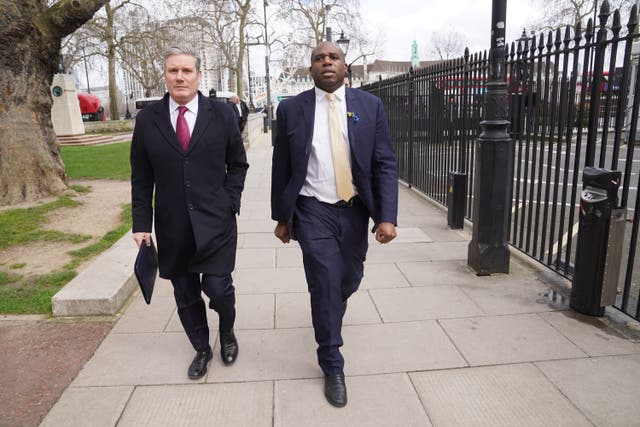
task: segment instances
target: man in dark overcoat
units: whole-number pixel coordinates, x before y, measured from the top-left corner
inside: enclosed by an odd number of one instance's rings
[[[228,106],[211,100],[198,91],[201,77],[200,58],[195,51],[182,47],[171,47],[164,53],[164,76],[168,92],[163,99],[145,108],[137,115],[131,148],[133,237],[138,246],[150,243],[153,219],[155,223],[160,277],[171,280],[180,321],[197,354],[187,370],[191,379],[201,378],[207,371],[207,365],[212,357],[205,305],[201,295],[203,291],[210,300],[209,306],[219,314],[219,334],[222,360],[226,364],[234,363],[238,353],[238,345],[233,330],[235,319],[235,291],[231,276],[235,263],[237,236],[236,216],[240,209],[240,201],[248,165],[235,114]]]
[[[296,238],[302,251],[304,269],[310,295],[312,318],[317,348],[318,362],[325,376],[324,393],[330,404],[341,408],[348,403],[344,372],[344,360],[339,350],[343,343],[341,329],[348,298],[358,289],[364,273],[364,263],[368,247],[368,224],[371,217],[376,240],[384,245],[396,237],[398,191],[396,159],[382,103],[376,96],[360,90],[343,87],[346,70],[344,53],[335,43],[323,42],[312,51],[310,72],[316,87],[280,103],[277,112],[277,134],[273,153],[271,205],[272,219],[278,222],[273,234],[286,244],[291,238]]]

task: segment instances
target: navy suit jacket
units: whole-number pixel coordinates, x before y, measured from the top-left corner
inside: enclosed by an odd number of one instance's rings
[[[188,271],[215,274],[226,274],[233,270],[235,263],[237,232],[235,214],[239,212],[241,197],[248,165],[242,140],[234,113],[227,105],[210,100],[199,93],[198,113],[188,149],[184,152],[180,145],[170,120],[168,94],[161,100],[148,106],[137,115],[131,148],[132,184],[132,208],[133,232],[150,232],[154,219],[158,250],[160,277],[171,278]]]
[[[346,106],[353,181],[359,195],[375,224],[383,222],[397,223],[398,184],[396,159],[381,99],[361,90],[346,88]],[[279,103],[277,114],[277,132],[273,154],[271,201],[272,219],[279,221],[290,221],[293,216],[296,200],[305,180],[311,151],[316,103],[314,88]]]

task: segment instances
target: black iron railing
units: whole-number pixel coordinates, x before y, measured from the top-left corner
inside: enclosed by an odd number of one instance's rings
[[[619,206],[626,209],[628,218],[625,236],[625,255],[622,260],[617,307],[636,318],[640,318],[640,269],[633,270],[636,264],[640,218],[636,214],[640,206],[637,189],[640,185],[640,157],[636,153],[639,101],[640,69],[637,65],[639,52],[633,53],[633,42],[639,43],[637,7],[632,7],[623,29],[619,9],[611,14],[606,0],[600,10],[597,26],[590,19],[584,31],[580,26],[522,38],[509,45],[506,54],[510,132],[513,139],[512,200],[509,235],[511,245],[568,278],[573,276],[582,172],[584,166],[595,166],[622,171],[623,183],[619,197]],[[368,85],[361,88],[379,96],[385,105],[398,159],[400,179],[442,204],[447,204],[447,183],[449,172],[465,173],[467,177],[467,196],[465,216],[470,219],[472,211],[475,141],[480,132],[488,65],[487,52],[469,55],[468,50],[463,57]]]

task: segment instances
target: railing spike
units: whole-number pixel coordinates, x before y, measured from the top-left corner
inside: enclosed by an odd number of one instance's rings
[[[619,9],[616,9],[613,14],[613,18],[612,29],[613,33],[616,35],[619,33],[622,27],[621,24],[620,13]]]

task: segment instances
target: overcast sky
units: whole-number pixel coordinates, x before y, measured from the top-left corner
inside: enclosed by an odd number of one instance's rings
[[[471,53],[478,52],[489,48],[492,0],[360,0],[360,11],[365,27],[381,30],[385,41],[381,52],[375,56],[379,59],[402,61],[411,61],[411,46],[414,38],[418,44],[418,52],[421,60],[437,58],[431,52],[431,36],[434,31],[452,29],[462,36]],[[531,22],[540,16],[541,12],[536,11],[533,0],[507,0],[506,40],[510,42],[520,37],[523,27],[528,27]],[[264,50],[258,47],[251,50],[251,70],[258,75],[264,75]],[[339,37],[340,28],[333,28],[334,39]],[[344,37],[350,38],[347,30]]]
[[[431,35],[433,31],[452,29],[466,38],[466,44],[472,53],[489,48],[492,4],[491,0],[367,0],[361,0],[361,12],[364,22],[368,25],[384,28],[386,41],[383,54],[379,58],[394,60],[410,60],[411,44],[414,39],[418,42],[420,58],[425,60],[425,54],[430,48]],[[506,40],[510,42],[518,38],[522,32],[523,27],[531,23],[541,12],[536,11],[530,0],[507,0]]]

